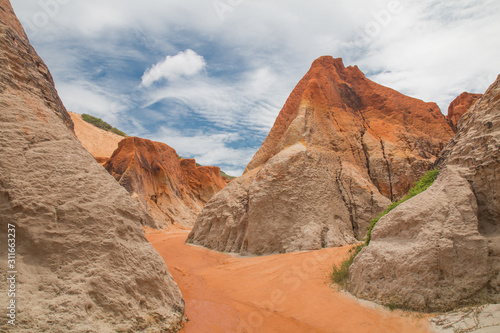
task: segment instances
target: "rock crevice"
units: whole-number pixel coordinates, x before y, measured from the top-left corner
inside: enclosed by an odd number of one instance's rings
[[[350,269],[351,290],[357,296],[416,310],[441,311],[476,302],[491,302],[496,303],[500,301],[500,94],[500,78],[463,114],[458,122],[456,134],[445,146],[436,163],[441,172],[434,184],[427,190],[402,204],[380,219],[373,230],[370,245],[360,252]]]
[[[286,102],[268,136],[247,167],[243,179],[226,188],[209,201],[198,217],[187,241],[219,250],[253,254],[264,254],[316,249],[326,246],[340,246],[355,242],[355,237],[362,237],[366,232],[370,219],[384,209],[392,199],[398,199],[405,195],[410,185],[421,177],[433,164],[440,149],[452,135],[452,130],[436,105],[411,98],[368,80],[357,67],[344,67],[341,59],[322,57],[313,62],[310,70],[297,85]],[[234,244],[233,233],[225,233],[235,227],[233,214],[241,214],[243,207],[231,197],[247,197],[248,203],[246,229],[242,230],[244,249],[236,249],[226,244]],[[400,138],[403,134],[422,144],[410,152]],[[230,200],[238,209],[228,207],[226,200]],[[414,126],[408,128],[408,121]],[[206,228],[210,224],[217,227]]]

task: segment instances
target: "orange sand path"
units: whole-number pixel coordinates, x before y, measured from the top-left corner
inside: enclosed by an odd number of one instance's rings
[[[162,256],[181,290],[186,303],[186,313],[189,320],[182,332],[186,333],[239,332],[255,333],[278,332],[288,333],[299,332],[344,332],[348,333],[431,332],[425,319],[407,315],[400,311],[394,312],[373,309],[362,305],[356,299],[334,291],[328,284],[328,275],[333,264],[338,263],[347,252],[349,247],[325,249],[317,251],[245,258],[235,257],[203,248],[184,244],[187,232],[146,234],[147,238]]]

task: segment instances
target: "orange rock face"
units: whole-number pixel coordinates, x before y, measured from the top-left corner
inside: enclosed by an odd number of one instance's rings
[[[138,200],[146,210],[150,212],[157,223],[157,227],[163,228],[176,223],[186,226],[192,226],[196,217],[206,202],[226,185],[226,179],[221,176],[219,167],[206,166],[198,167],[194,159],[185,159],[179,160],[177,153],[174,149],[165,144],[135,137],[129,137],[119,143],[118,148],[104,166],[108,172]]]
[[[481,94],[473,94],[464,92],[458,96],[450,105],[448,109],[448,113],[446,117],[453,129],[456,131],[458,122],[462,115],[483,95]]]
[[[397,200],[405,195],[413,183],[432,167],[438,154],[454,132],[435,103],[426,103],[370,81],[356,66],[344,67],[341,59],[322,57],[315,61],[309,71],[292,92],[264,143],[248,165],[243,176],[233,181],[207,204],[199,216],[187,241],[222,251],[258,254],[316,249],[348,244],[364,237],[370,220],[387,207],[391,200]]]
[[[411,186],[434,161],[440,151],[454,133],[435,103],[427,103],[404,95],[394,90],[375,83],[366,78],[356,65],[345,68],[341,60],[326,56],[316,60],[309,71],[292,92],[265,141],[246,168],[247,172],[264,164],[285,147],[298,140],[302,140],[312,148],[334,150],[344,160],[364,169],[382,194],[389,198],[398,199],[405,195]],[[306,132],[299,133],[294,123],[301,110],[305,111],[303,116],[307,119]]]

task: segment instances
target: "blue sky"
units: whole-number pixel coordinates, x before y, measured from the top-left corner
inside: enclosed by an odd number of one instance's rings
[[[171,146],[183,157],[195,157],[200,164],[219,166],[229,174],[239,176],[268,133],[288,95],[316,58],[325,54],[343,58],[345,65],[357,65],[372,80],[424,101],[438,103],[445,115],[449,103],[463,91],[483,93],[500,72],[500,19],[500,2],[496,0],[411,1],[343,0],[337,1],[231,0],[10,0],[32,43],[51,71],[59,93],[68,110],[98,116],[129,134],[163,142]]]

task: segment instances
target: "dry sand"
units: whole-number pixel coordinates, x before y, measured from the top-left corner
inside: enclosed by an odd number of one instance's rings
[[[180,288],[186,303],[186,313],[189,319],[182,332],[189,333],[232,332],[281,332],[285,333],[306,332],[386,333],[391,332],[432,332],[425,316],[364,306],[356,299],[336,291],[329,286],[328,278],[332,265],[340,262],[350,247],[332,248],[315,251],[256,257],[238,257],[213,251],[200,247],[185,244],[186,232],[152,233],[146,235],[148,239],[162,256]]]

